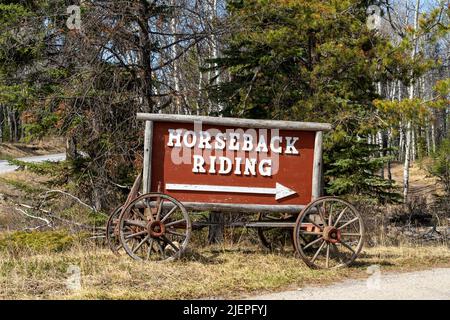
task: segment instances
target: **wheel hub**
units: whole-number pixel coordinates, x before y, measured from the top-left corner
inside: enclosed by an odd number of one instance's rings
[[[323,238],[328,242],[333,243],[337,243],[341,241],[341,232],[340,230],[336,228],[331,226],[328,226],[324,228],[323,233]]]
[[[147,227],[149,235],[153,238],[158,238],[165,234],[165,226],[162,222],[158,221],[153,221],[149,223]]]

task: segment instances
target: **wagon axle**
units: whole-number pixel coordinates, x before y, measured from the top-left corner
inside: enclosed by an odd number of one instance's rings
[[[324,228],[323,232],[323,236],[324,240],[330,243],[339,243],[341,240],[341,231],[338,229],[332,226],[328,226]]]
[[[147,224],[147,231],[149,235],[153,238],[158,238],[164,235],[166,231],[165,224],[160,221],[152,221]]]

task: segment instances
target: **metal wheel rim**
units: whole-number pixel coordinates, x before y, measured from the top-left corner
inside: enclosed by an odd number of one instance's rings
[[[185,227],[186,233],[185,233],[183,242],[177,247],[179,250],[170,256],[166,256],[161,245],[160,239],[156,240],[152,238],[153,240],[151,244],[152,249],[155,243],[158,247],[162,255],[162,258],[157,260],[151,260],[156,262],[159,261],[171,261],[180,258],[186,248],[190,238],[191,234],[192,227],[190,219],[188,214],[185,208],[181,202],[170,196],[160,193],[147,193],[133,200],[125,209],[120,216],[118,224],[119,224],[120,241],[124,250],[129,256],[135,260],[139,260],[141,261],[150,259],[144,259],[133,252],[134,249],[129,247],[125,238],[124,230],[126,218],[134,206],[138,203],[148,198],[160,198],[168,201],[176,205],[172,208],[179,208],[183,216],[183,221],[185,221]],[[165,217],[159,218],[161,220]]]
[[[352,204],[342,199],[335,197],[321,197],[312,202],[304,208],[297,219],[293,234],[295,247],[297,252],[303,261],[310,267],[316,269],[340,268],[343,267],[348,266],[355,260],[362,249],[364,243],[365,233],[363,221],[361,215]],[[336,243],[329,242],[324,239],[318,240],[324,237],[323,233],[321,236],[317,235],[316,238],[308,243],[302,244],[306,236],[312,236],[306,231],[302,230],[302,223],[310,223],[310,220],[306,221],[307,215],[311,214],[311,210],[322,203],[326,203],[327,202],[333,202],[342,204],[345,209],[344,214],[349,210],[354,216],[355,221],[347,225],[352,219],[343,223],[341,221],[343,214],[339,213],[332,214],[332,223],[333,227],[337,220],[336,228],[342,227],[345,228],[358,222],[359,232],[358,230],[359,236],[352,235],[359,238],[357,245],[353,247],[352,246],[353,252],[348,259],[342,259],[342,253]],[[310,257],[304,250],[310,243],[317,241],[316,253],[321,254],[322,250],[326,255],[326,260],[328,259],[331,252],[338,257],[340,263],[337,264],[331,267],[328,266],[329,260],[325,265],[325,266],[315,263],[317,256]],[[347,237],[348,232],[343,232],[340,241],[341,247],[345,247],[350,251],[345,245],[348,238],[342,239],[342,237]],[[323,217],[318,213],[317,214],[321,217],[320,220],[325,220],[327,225],[329,216]],[[322,234],[325,228],[325,227],[319,224],[314,228],[322,227]],[[322,246],[322,249],[318,249]]]
[[[108,219],[106,227],[106,238],[108,245],[111,250],[115,255],[119,256],[120,254],[119,250],[123,247],[122,246],[120,242],[120,237],[116,237],[116,235],[114,235],[114,230],[117,224],[118,223],[114,224],[114,220],[119,218],[120,214],[122,210],[123,206],[119,206],[113,210]],[[115,241],[118,241],[119,243],[115,243]]]

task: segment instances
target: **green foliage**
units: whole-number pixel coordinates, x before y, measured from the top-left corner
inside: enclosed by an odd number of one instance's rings
[[[62,186],[66,187],[70,178],[70,177],[77,176],[76,172],[78,168],[72,161],[64,161],[56,162],[46,161],[38,163],[32,162],[28,162],[15,159],[9,159],[8,162],[13,165],[19,166],[21,168],[25,168],[29,171],[39,175],[43,175],[50,178],[46,184],[53,186]],[[42,194],[43,190],[34,188],[29,186],[25,184],[22,189],[27,187],[30,189],[29,192],[38,192]],[[17,188],[21,189],[21,186],[16,185]],[[73,189],[77,190],[78,186]]]
[[[324,161],[327,169],[325,173],[326,181],[326,190],[328,194],[341,195],[350,194],[363,196],[368,198],[377,199],[382,202],[397,202],[401,200],[400,196],[395,190],[394,185],[394,181],[381,178],[378,173],[383,167],[386,161],[391,160],[387,157],[374,157],[373,154],[379,152],[379,147],[375,145],[369,144],[364,140],[353,140],[348,136],[329,146],[324,156]]]
[[[446,193],[450,196],[450,138],[445,138],[441,143],[437,149],[432,155],[432,163],[427,167],[429,173],[437,177],[439,181],[443,186]]]
[[[383,127],[371,102],[377,97],[374,85],[379,73],[378,69],[379,53],[386,43],[366,28],[366,6],[359,1],[309,1],[289,0],[266,1],[248,0],[229,3],[229,9],[236,24],[243,26],[228,39],[224,56],[216,61],[220,68],[227,68],[231,74],[230,80],[211,87],[211,93],[225,108],[223,113],[228,116],[304,121],[331,122],[334,127],[333,132],[326,136],[325,155],[326,191],[331,194],[353,193],[367,195],[383,201],[396,198],[392,191],[392,182],[381,179],[378,175],[387,158],[381,157],[379,147],[367,145],[365,137]]]
[[[38,231],[28,232],[22,231],[3,234],[0,239],[0,250],[4,250],[13,253],[27,252],[32,253],[40,253],[59,252],[67,250],[74,244],[76,237],[63,230],[57,231]]]
[[[23,168],[25,167],[30,171],[37,174],[42,175],[47,175],[51,176],[52,175],[56,173],[54,172],[65,170],[67,169],[67,163],[61,162],[57,163],[49,161],[39,162],[40,163],[34,162],[29,162],[23,161],[16,159],[12,159],[8,161],[10,164],[18,166]]]
[[[11,179],[0,177],[0,182],[7,184],[19,190],[23,191],[28,195],[38,194],[42,192],[43,190],[39,188],[32,186],[29,184],[25,182],[12,179]]]
[[[41,137],[46,134],[54,133],[58,119],[57,110],[61,99],[48,99],[52,96],[61,96],[61,82],[68,77],[69,73],[65,67],[52,65],[52,59],[49,59],[49,48],[53,46],[55,29],[53,25],[57,16],[50,16],[48,10],[51,5],[56,7],[64,4],[59,0],[52,1],[38,0],[12,1],[0,1],[0,103],[18,111],[21,116],[21,121],[17,123],[22,126],[19,131],[25,135],[25,141]]]
[[[58,208],[58,213],[60,217],[73,221],[77,221],[87,225],[98,226],[104,226],[109,218],[108,214],[100,213],[93,211],[86,207],[76,203],[75,205],[70,205],[63,209]]]

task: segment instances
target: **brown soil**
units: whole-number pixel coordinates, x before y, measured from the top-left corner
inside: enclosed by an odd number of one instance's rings
[[[432,200],[434,194],[439,194],[443,191],[438,184],[436,178],[430,175],[425,169],[426,163],[421,164],[417,163],[413,163],[410,169],[410,194],[412,197],[417,196],[422,196],[426,197],[428,201]],[[391,170],[392,174],[392,178],[396,183],[396,185],[402,189],[403,187],[403,164],[399,163],[394,163]]]

